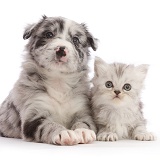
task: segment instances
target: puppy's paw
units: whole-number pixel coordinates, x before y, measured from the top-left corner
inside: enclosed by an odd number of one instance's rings
[[[156,139],[156,137],[151,133],[147,133],[149,132],[145,133],[139,133],[134,136],[135,141],[136,140],[145,141],[152,141]]]
[[[58,135],[52,137],[52,140],[54,144],[63,145],[74,145],[79,143],[80,141],[80,139],[77,135],[73,130],[65,130],[61,131]]]
[[[116,133],[108,132],[110,133],[106,132],[101,132],[103,133],[98,134],[97,139],[99,141],[117,141],[118,139],[118,137]]]
[[[96,140],[96,135],[94,131],[92,130],[87,129],[83,128],[78,128],[80,129],[76,129],[75,132],[79,138],[80,139],[80,143],[85,144],[90,143]]]

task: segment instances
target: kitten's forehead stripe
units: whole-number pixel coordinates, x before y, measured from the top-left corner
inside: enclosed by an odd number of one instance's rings
[[[122,64],[120,64],[114,63],[115,72],[118,78],[122,77],[125,72],[125,71],[128,67],[128,65]]]

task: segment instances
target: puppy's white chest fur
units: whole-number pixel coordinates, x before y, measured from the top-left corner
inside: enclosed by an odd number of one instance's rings
[[[48,97],[52,107],[50,109],[56,121],[61,124],[67,128],[69,128],[71,123],[71,121],[76,112],[77,112],[81,109],[82,109],[80,105],[78,105],[79,101],[76,96],[75,94],[74,96],[74,91],[72,87],[67,84],[67,80],[59,78],[54,78],[54,79],[47,82],[46,85],[47,91],[48,93]]]
[[[62,103],[67,99],[65,98],[69,97],[69,93],[70,93],[72,88],[70,88],[72,87],[68,85],[68,79],[69,79],[66,75],[66,77],[60,74],[55,74],[54,76],[50,75],[52,76],[48,78],[49,79],[45,81],[45,85],[47,89],[48,95],[52,98],[56,100],[60,103]]]
[[[47,84],[47,89],[49,96],[56,98],[58,99],[56,100],[60,99],[60,103],[63,99],[64,101],[65,96],[69,91],[70,93],[71,88],[66,84],[65,80],[58,78],[54,78],[56,79],[50,80]]]

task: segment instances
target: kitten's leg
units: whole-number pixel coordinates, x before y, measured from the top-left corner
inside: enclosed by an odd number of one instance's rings
[[[78,136],[79,134],[80,142],[80,143],[87,144],[85,143],[90,143],[96,140],[96,133],[95,135],[96,129],[95,124],[93,122],[92,117],[91,117],[89,112],[87,111],[81,111],[83,112],[79,112],[75,115],[75,119],[73,120],[71,129],[75,131],[75,134],[76,132]]]
[[[133,131],[132,136],[133,139],[143,141],[151,141],[155,140],[155,138],[153,134],[146,131],[146,127],[142,125],[141,126],[137,126]]]
[[[17,138],[21,138],[21,122],[19,113],[16,106],[15,107],[14,103],[9,100],[9,98],[7,98],[2,104],[0,108],[0,136],[6,137]]]
[[[102,127],[103,126],[100,127],[99,125],[99,130],[97,136],[97,140],[100,141],[117,141],[118,139],[118,135],[114,132],[104,126]]]
[[[38,102],[40,103],[35,104],[35,102],[33,103],[26,107],[28,108],[23,112],[22,118],[23,116],[22,123],[22,129],[23,139],[27,141],[32,141],[46,143],[50,144],[67,145],[74,145],[79,143],[80,141],[79,137],[77,135],[74,131],[68,130],[63,126],[57,123],[56,124],[55,118],[49,109],[50,107],[45,104],[47,103]]]
[[[100,132],[102,133],[98,133],[97,138],[98,141],[117,141],[118,139],[118,137],[116,133],[110,132]]]

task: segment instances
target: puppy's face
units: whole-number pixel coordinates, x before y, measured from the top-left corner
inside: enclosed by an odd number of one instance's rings
[[[92,47],[93,51],[97,49],[97,45],[96,40],[88,31],[84,24],[79,24],[73,21],[60,17],[49,17],[44,16],[42,20],[41,20],[36,24],[31,25],[27,28],[26,29],[23,38],[26,39],[30,38],[27,47],[27,49],[34,60],[38,65],[48,70],[55,71],[53,70],[58,70],[62,72],[72,72],[85,69],[87,64],[89,53],[89,47]]]

